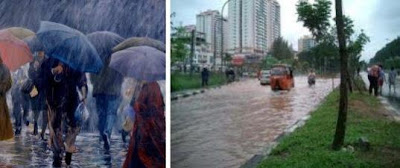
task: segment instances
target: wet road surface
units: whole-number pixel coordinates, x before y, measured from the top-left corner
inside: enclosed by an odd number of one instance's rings
[[[387,82],[385,82],[382,88],[382,93],[381,100],[382,100],[387,102],[393,107],[389,109],[395,112],[399,115],[400,115],[400,77],[398,77],[396,81],[396,89],[395,91],[392,87],[392,90],[389,90],[389,86]],[[368,78],[366,72],[362,72],[361,75],[368,90],[369,84]],[[386,74],[386,79],[388,76],[388,74]],[[388,81],[388,79],[385,80]]]
[[[29,167],[52,167],[52,153],[46,142],[40,140],[38,136],[31,135],[32,131],[30,130],[27,131],[23,130],[22,134],[12,140],[4,141],[0,141],[0,167],[6,166]],[[121,167],[125,159],[127,151],[127,145],[122,142],[121,138],[117,136],[113,136],[111,140],[111,147],[110,152],[106,152],[103,148],[103,144],[99,142],[99,138],[97,133],[82,133],[77,138],[76,144],[78,149],[77,153],[73,154],[72,159],[71,167]],[[63,166],[65,166],[65,162],[63,159]]]
[[[266,145],[272,141],[289,126],[293,124],[298,120],[306,115],[319,104],[328,93],[332,91],[332,79],[317,79],[315,87],[308,87],[307,81],[306,77],[295,77],[295,87],[289,92],[284,91],[276,92],[271,91],[270,86],[260,86],[258,79],[250,79],[224,86],[218,89],[211,89],[202,94],[172,102],[171,107],[171,141],[172,167],[238,167],[243,164],[255,154],[259,154]],[[334,86],[339,85],[339,80],[334,80]]]

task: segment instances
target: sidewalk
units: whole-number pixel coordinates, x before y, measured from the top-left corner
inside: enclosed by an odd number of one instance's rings
[[[171,93],[171,101],[174,101],[179,99],[184,98],[195,95],[203,93],[208,89],[206,88],[202,88],[200,89],[192,89],[180,91],[174,92]]]

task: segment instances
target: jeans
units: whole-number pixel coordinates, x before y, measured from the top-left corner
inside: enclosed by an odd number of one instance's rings
[[[101,137],[104,135],[108,135],[108,137],[111,137],[112,131],[113,126],[116,120],[117,112],[118,109],[121,102],[121,98],[118,96],[109,95],[105,95],[101,94],[103,95],[98,95],[95,97],[98,116],[99,121],[98,122],[98,127],[99,133]]]
[[[25,123],[29,114],[29,96],[21,93],[18,93],[21,95],[17,96],[13,96],[12,102],[13,104],[13,115],[15,119],[15,129],[21,129],[22,122],[22,118]],[[23,117],[22,114],[22,110],[23,112]]]

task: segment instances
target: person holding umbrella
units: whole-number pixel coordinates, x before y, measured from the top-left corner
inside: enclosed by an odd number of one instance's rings
[[[53,153],[53,167],[61,167],[63,153],[66,152],[65,159],[65,164],[70,165],[72,160],[72,154],[76,151],[75,142],[76,138],[80,131],[80,119],[75,116],[79,116],[79,110],[77,110],[78,105],[85,102],[88,90],[85,72],[90,72],[97,73],[102,69],[103,65],[97,51],[84,34],[67,26],[55,22],[42,21],[38,32],[37,36],[44,46],[49,57],[41,65],[39,78],[41,81],[38,90],[44,89],[45,91],[48,108],[48,115],[50,135],[50,142]],[[63,138],[63,122],[66,122],[67,127],[65,139]],[[80,99],[79,92],[82,94]]]
[[[146,46],[136,46],[116,52],[111,57],[110,67],[121,73],[126,77],[131,77],[143,84],[137,97],[136,96],[132,97],[131,105],[135,111],[134,120],[127,157],[124,163],[124,168],[139,167],[165,167],[165,134],[166,129],[165,124],[165,107],[161,91],[157,81],[160,80],[165,80],[165,53],[152,47]],[[139,90],[135,88],[135,92]]]
[[[119,72],[112,69],[108,67],[111,59],[112,48],[122,42],[123,38],[118,35],[114,33],[105,31],[95,32],[88,35],[87,36],[96,49],[105,66],[104,65],[102,69],[99,74],[91,74],[90,79],[93,85],[93,96],[96,100],[96,104],[99,121],[98,122],[98,128],[100,136],[104,143],[104,148],[109,151],[110,145],[110,140],[112,132],[113,124],[114,126],[117,116],[117,112],[120,104],[122,100],[121,93],[121,88],[124,78]]]
[[[53,58],[49,58],[43,62],[40,72],[40,78],[42,81],[38,84],[39,90],[45,90],[48,108],[48,116],[50,131],[50,141],[53,152],[53,166],[60,167],[64,149],[64,144],[66,153],[65,160],[66,164],[70,166],[72,155],[76,149],[75,144],[74,146],[76,136],[80,133],[80,126],[76,123],[74,114],[77,107],[80,102],[81,101],[85,101],[86,95],[88,89],[85,74],[74,70],[67,65],[58,60]],[[63,122],[66,122],[68,129],[64,143],[63,135]],[[81,91],[83,97],[80,101],[77,88]]]
[[[13,130],[10,119],[9,112],[6,100],[6,95],[7,91],[11,88],[12,81],[11,80],[11,75],[9,70],[3,63],[2,56],[1,58],[2,53],[0,51],[0,141],[9,139],[13,138]]]
[[[21,133],[22,125],[22,119],[24,122],[28,127],[29,123],[30,122],[26,119],[29,114],[29,95],[25,93],[22,92],[24,84],[27,80],[27,76],[22,68],[20,68],[13,72],[12,75],[13,82],[12,86],[11,91],[13,115],[15,120],[14,126],[15,128],[15,134],[16,136],[20,134]],[[33,135],[37,135],[37,125],[35,122]],[[20,114],[23,112],[23,115]]]
[[[9,139],[13,137],[13,132],[7,106],[6,99],[6,93],[11,87],[12,83],[10,71],[14,72],[14,71],[18,70],[21,66],[31,61],[32,61],[32,55],[26,43],[13,35],[11,31],[5,30],[1,30],[0,33],[0,140]]]
[[[48,121],[47,110],[46,99],[44,89],[38,90],[37,89],[37,86],[41,85],[40,74],[40,70],[42,63],[46,60],[44,51],[39,51],[37,57],[35,57],[33,61],[29,64],[28,76],[33,85],[32,89],[36,89],[38,94],[37,95],[33,95],[30,99],[31,107],[34,114],[35,131],[36,129],[37,131],[37,124],[40,114],[42,114],[42,116],[41,131],[40,136],[42,140],[45,140],[45,137],[44,137],[47,126]],[[31,92],[31,89],[29,89],[29,92]]]

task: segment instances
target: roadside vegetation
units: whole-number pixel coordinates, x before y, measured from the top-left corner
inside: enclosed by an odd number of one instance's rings
[[[366,92],[362,92],[356,91],[349,95],[349,107],[344,147],[337,151],[332,151],[331,147],[336,125],[338,104],[340,95],[338,89],[330,94],[317,110],[312,113],[310,118],[303,127],[299,128],[291,134],[284,138],[277,147],[273,150],[268,158],[261,162],[258,167],[350,167],[400,167],[400,161],[398,157],[400,154],[400,123],[392,120],[389,114],[384,108],[376,97],[370,95]],[[366,138],[370,144],[370,150],[364,152],[359,142],[361,137]]]
[[[180,73],[172,73],[171,76],[171,90],[172,92],[185,90],[190,89],[195,89],[202,88],[201,84],[201,74],[199,73],[193,73],[191,77],[190,74]],[[208,81],[208,87],[222,85],[226,83],[226,79],[225,74],[217,73],[210,72],[210,75]]]

